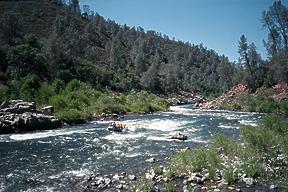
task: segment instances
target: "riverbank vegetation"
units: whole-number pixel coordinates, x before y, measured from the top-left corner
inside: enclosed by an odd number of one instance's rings
[[[35,101],[40,107],[44,105],[52,105],[55,109],[55,116],[59,119],[67,123],[81,123],[93,118],[102,113],[106,113],[110,114],[115,113],[119,114],[134,113],[147,113],[157,111],[166,111],[169,107],[166,101],[153,94],[151,94],[145,91],[132,91],[129,93],[124,93],[104,92],[98,91],[89,85],[78,80],[72,80],[66,84],[62,81],[58,79],[53,80],[51,83],[43,82],[41,83],[40,79],[37,75],[34,74],[28,75],[19,81],[14,80],[10,82],[8,86],[1,85],[0,87],[2,96],[0,101],[14,99],[22,99],[28,101]]]
[[[270,97],[257,96],[253,96],[249,94],[244,94],[237,98],[237,99],[230,103],[224,102],[219,104],[218,108],[220,109],[227,110],[239,110],[249,112],[271,113],[272,113],[277,110],[278,110],[279,113],[287,113],[288,103],[288,101],[286,100],[277,101]]]

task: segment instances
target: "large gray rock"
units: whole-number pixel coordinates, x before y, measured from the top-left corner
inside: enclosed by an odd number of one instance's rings
[[[53,116],[46,114],[50,114],[54,111],[52,105],[44,109],[45,113],[36,110],[36,106],[35,102],[26,102],[22,100],[12,100],[4,102],[0,105],[0,134],[12,133],[24,131],[31,131],[49,129],[53,129],[58,128],[62,125],[61,121],[57,119]]]
[[[169,137],[167,138],[170,139],[174,139],[183,141],[188,139],[188,137],[186,135],[179,133],[176,134]]]
[[[54,111],[54,107],[52,106],[47,106],[42,108],[41,107],[40,112],[46,115],[52,115]]]
[[[0,109],[1,112],[8,113],[16,113],[20,114],[26,112],[35,112],[36,110],[36,103],[34,102],[26,102],[22,100],[11,100],[9,101],[5,101],[1,104]]]

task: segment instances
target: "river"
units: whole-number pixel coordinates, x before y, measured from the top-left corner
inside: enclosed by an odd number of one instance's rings
[[[136,115],[126,116],[123,121],[129,127],[129,132],[125,133],[112,133],[107,130],[108,121],[96,122],[91,122],[81,125],[61,129],[44,131],[31,133],[0,135],[0,191],[32,191],[73,191],[79,189],[77,186],[84,176],[93,173],[110,174],[122,172],[135,173],[150,165],[144,161],[149,158],[154,157],[160,165],[169,156],[186,147],[190,147],[191,149],[198,148],[205,145],[214,134],[221,133],[231,137],[239,137],[239,128],[240,124],[247,124],[255,126],[261,117],[261,114],[253,113],[191,109],[191,105],[180,106],[172,107],[170,112],[162,112],[145,115]],[[171,134],[180,132],[188,136],[188,140],[183,142],[174,140],[167,139]]]

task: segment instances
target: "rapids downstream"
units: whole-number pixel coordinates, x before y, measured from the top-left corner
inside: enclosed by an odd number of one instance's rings
[[[129,132],[125,133],[112,133],[107,130],[108,121],[96,122],[90,122],[86,124],[61,129],[21,134],[0,135],[0,192],[13,191],[72,191],[77,189],[77,184],[83,180],[83,177],[92,173],[111,174],[123,172],[132,173],[136,173],[150,165],[144,161],[149,158],[154,157],[161,165],[171,155],[185,147],[198,148],[205,145],[214,134],[221,133],[231,137],[239,137],[239,124],[247,124],[255,126],[261,117],[259,113],[254,113],[223,111],[204,110],[192,109],[190,104],[183,106],[171,107],[171,112],[162,112],[145,115],[136,115],[126,116],[123,121],[129,128]],[[167,139],[169,136],[179,132],[188,136],[185,142]]]

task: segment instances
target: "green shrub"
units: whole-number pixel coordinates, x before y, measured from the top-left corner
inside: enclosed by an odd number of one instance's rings
[[[0,82],[0,103],[3,102],[3,101],[8,99],[8,87],[4,85],[3,86]]]
[[[275,132],[275,134],[282,136],[283,134],[287,134],[288,132],[288,121],[280,118],[279,116],[275,115],[268,115],[270,116],[265,116],[262,120],[260,124],[263,128],[263,129],[267,130],[271,130],[271,131]]]
[[[144,192],[150,192],[152,190],[153,186],[153,185],[152,181],[146,178],[144,174],[141,174],[140,179],[135,183],[130,184],[128,188],[128,191],[131,192],[139,191]]]
[[[267,99],[263,100],[257,100],[257,105],[256,110],[257,112],[266,113],[271,113],[275,111],[279,108],[279,106],[277,102],[271,99]]]
[[[220,103],[219,108],[219,109],[224,110],[229,110],[233,109],[231,105],[227,103]]]
[[[192,165],[192,170],[195,171],[203,171],[201,170],[208,167],[207,156],[207,154],[205,150],[203,149],[198,149],[192,152],[192,157],[191,161]]]
[[[25,77],[21,79],[20,94],[20,98],[24,100],[31,101],[35,100],[35,96],[36,98],[38,87],[39,89],[41,85],[40,83],[40,79],[37,75],[33,74],[30,74]]]
[[[286,117],[288,117],[288,100],[284,100],[286,101],[281,101],[280,103],[279,112],[285,116]]]
[[[171,182],[166,183],[165,186],[165,192],[175,192],[176,190],[176,184],[175,183],[170,181]]]
[[[65,110],[57,111],[55,114],[56,118],[57,118],[62,121],[68,124],[75,124],[84,123],[87,118],[88,120],[87,114],[85,112],[79,111],[75,109],[69,109]]]
[[[242,171],[250,177],[256,178],[255,177],[259,176],[262,170],[261,164],[256,160],[251,160],[246,162],[240,167]]]
[[[59,111],[67,108],[69,104],[69,101],[65,96],[61,95],[54,95],[56,96],[52,96],[49,100],[49,104],[53,106],[54,106],[55,110],[55,111]]]
[[[253,148],[257,150],[258,151],[266,151],[270,148],[275,145],[275,141],[277,141],[277,138],[274,133],[270,130],[265,129],[261,127],[259,127],[243,126],[240,130],[241,134],[246,142],[247,142],[250,148]]]
[[[181,176],[186,174],[192,171],[201,171],[204,169],[208,169],[209,173],[209,176],[212,180],[215,176],[215,172],[218,167],[219,169],[220,163],[220,159],[218,155],[215,150],[209,149],[210,150],[198,149],[192,152],[186,151],[184,151],[180,152],[172,157],[170,161],[169,168],[169,174],[173,173],[176,176]]]
[[[170,176],[171,177],[175,175],[176,176],[180,176],[189,172],[192,168],[192,153],[188,151],[182,151],[173,156],[171,158],[168,170],[168,173]]]
[[[211,179],[215,179],[216,177],[215,173],[217,168],[221,167],[220,166],[220,159],[218,155],[215,150],[210,149],[206,151],[207,155],[207,159],[208,167],[207,166],[208,172],[208,178]]]
[[[228,184],[232,184],[236,182],[234,170],[232,166],[228,166],[230,167],[225,168],[223,172],[223,176],[225,180]]]
[[[233,156],[239,153],[238,152],[239,147],[237,146],[237,142],[235,142],[235,140],[227,138],[227,137],[222,134],[217,134],[212,138],[210,142],[210,146],[213,148],[219,149],[222,148],[224,153],[227,155]]]
[[[162,169],[160,165],[157,165],[152,168],[154,173],[157,175],[161,175],[162,173]]]
[[[50,98],[55,95],[55,93],[53,89],[48,83],[44,82],[44,84],[43,82],[37,92],[37,100],[38,104],[46,104],[48,103]]]

